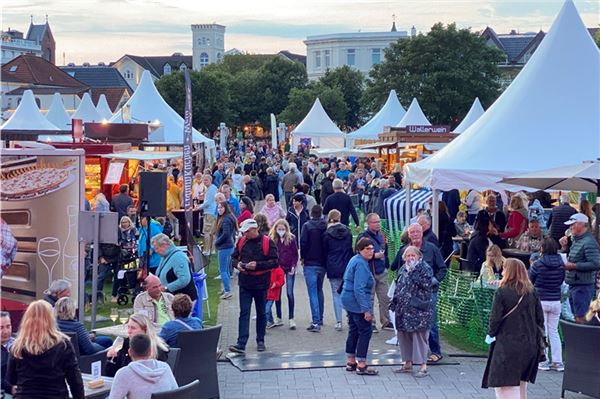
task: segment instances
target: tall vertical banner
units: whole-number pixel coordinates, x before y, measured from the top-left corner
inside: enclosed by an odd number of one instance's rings
[[[273,150],[277,150],[277,126],[276,119],[275,115],[272,113],[270,114],[271,128],[271,132],[272,148]]]
[[[188,69],[184,70],[185,88],[185,109],[184,120],[183,143],[183,176],[184,188],[183,207],[185,210],[185,223],[187,242],[189,253],[192,253],[193,243],[192,225],[193,221],[192,204],[192,190],[193,168],[192,163],[193,159],[192,144],[192,99],[191,82]]]

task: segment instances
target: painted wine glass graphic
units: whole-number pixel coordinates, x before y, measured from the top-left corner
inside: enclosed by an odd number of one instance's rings
[[[53,270],[59,259],[60,255],[60,242],[58,238],[52,237],[43,237],[38,241],[38,245],[37,250],[39,258],[46,268],[48,272],[48,286],[52,281],[52,274]]]

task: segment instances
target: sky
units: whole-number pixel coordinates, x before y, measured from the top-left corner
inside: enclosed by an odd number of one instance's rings
[[[391,27],[394,15],[398,30],[407,31],[414,25],[419,32],[426,33],[435,22],[455,23],[460,27],[480,31],[489,25],[498,33],[507,33],[514,29],[520,32],[548,31],[564,0],[399,0],[393,1],[369,0],[224,0],[213,2],[200,0],[2,0],[2,30],[9,28],[27,32],[31,14],[35,23],[44,23],[46,13],[57,45],[56,64],[89,62],[94,63],[115,61],[125,54],[142,55],[169,55],[176,52],[192,55],[191,24],[216,23],[226,26],[225,50],[235,48],[250,53],[275,53],[283,49],[304,55],[307,51],[303,41],[309,35],[366,31],[388,31]],[[587,27],[600,27],[600,2],[596,0],[573,0]]]

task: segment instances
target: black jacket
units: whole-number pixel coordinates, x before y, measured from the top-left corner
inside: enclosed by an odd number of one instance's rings
[[[280,201],[279,200],[279,181],[277,176],[273,175],[267,175],[265,180],[264,191],[264,196],[265,198],[268,194],[272,194],[274,197],[276,202]]]
[[[346,267],[353,255],[352,239],[353,239],[351,231],[348,227],[340,223],[328,227],[323,236],[323,249],[326,255],[326,267],[327,277],[331,279],[343,277]]]
[[[9,384],[18,386],[16,397],[26,399],[69,399],[69,392],[66,384],[68,382],[72,399],[84,399],[84,388],[82,378],[74,348],[69,340],[64,340],[40,355],[32,355],[24,353],[22,359],[17,359],[11,354],[9,358],[6,379]]]
[[[324,205],[328,196],[329,196],[334,193],[334,191],[332,185],[333,180],[329,178],[326,177],[326,178],[322,180],[321,187],[321,205]]]
[[[560,205],[553,208],[549,217],[548,221],[549,235],[557,241],[563,236],[568,226],[564,224],[571,216],[577,212],[573,207],[565,203]]]
[[[476,229],[477,221],[485,214],[489,215],[489,219],[495,224],[499,232],[504,232],[506,227],[507,222],[506,215],[500,210],[496,210],[496,212],[492,214],[488,213],[486,209],[483,209],[478,212],[474,226]]]
[[[296,243],[299,244],[300,242],[300,237],[304,224],[308,221],[309,217],[308,211],[307,211],[305,206],[298,216],[292,206],[288,210],[286,217],[286,220],[290,226],[290,232],[294,235],[296,239]]]
[[[129,339],[127,336],[124,340],[122,348],[117,352],[117,356],[113,359],[106,362],[104,374],[109,377],[113,377],[119,369],[128,365],[131,363],[131,359],[128,353],[129,347]],[[168,352],[158,348],[157,360],[166,361],[168,357]]]
[[[450,254],[453,250],[453,242],[452,238],[457,234],[455,226],[453,222],[448,214],[444,212],[439,212],[439,243],[442,254],[445,260]]]
[[[244,195],[248,197],[254,202],[256,202],[260,197],[260,190],[257,184],[254,180],[251,179],[245,186],[245,188]]]
[[[3,346],[5,345],[0,345],[1,355],[1,372],[0,376],[1,380],[1,389],[7,392],[11,392],[11,386],[5,379],[6,377],[7,365],[9,357],[9,351]]]
[[[561,286],[565,278],[565,271],[564,264],[560,255],[556,254],[557,255],[544,255],[533,264],[529,270],[529,277],[535,288],[541,301],[560,301],[561,297]]]
[[[355,208],[349,195],[343,192],[335,192],[329,196],[325,202],[323,213],[326,216],[331,209],[337,209],[341,214],[341,223],[342,223],[348,226],[349,224],[349,218],[351,214],[354,221],[357,226],[359,225],[359,219]]]
[[[325,267],[326,254],[323,248],[323,234],[327,229],[327,224],[325,220],[321,218],[317,219],[312,219],[306,222],[302,229],[300,243],[300,252],[304,265]]]
[[[235,245],[235,249],[232,255],[232,261],[235,266],[238,262],[247,263],[254,261],[257,263],[256,270],[241,272],[239,276],[239,285],[243,288],[253,290],[265,290],[269,288],[270,284],[270,280],[271,270],[278,267],[278,256],[276,244],[269,238],[269,247],[268,254],[265,256],[263,249],[263,235],[259,234],[257,238],[246,240],[240,252],[239,243]]]
[[[468,247],[467,254],[467,260],[474,265],[475,270],[480,270],[482,264],[486,258],[486,251],[489,244],[487,236],[482,236],[476,231],[471,237]],[[498,236],[490,236],[491,243],[498,245],[501,249],[506,247],[506,243]]]

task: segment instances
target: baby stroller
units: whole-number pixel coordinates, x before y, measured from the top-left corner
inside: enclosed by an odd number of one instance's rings
[[[133,303],[135,297],[141,290],[141,286],[138,280],[139,261],[134,247],[130,249],[121,249],[119,256],[119,270],[116,277],[120,282],[117,300],[118,305],[127,305],[131,296],[132,296],[131,301]]]

